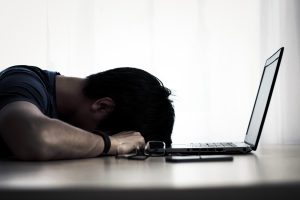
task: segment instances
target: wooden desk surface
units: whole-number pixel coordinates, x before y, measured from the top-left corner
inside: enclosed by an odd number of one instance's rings
[[[37,199],[97,199],[101,198],[118,199],[186,199],[196,197],[210,199],[221,197],[225,199],[239,198],[248,199],[258,198],[262,199],[266,197],[278,199],[289,197],[300,197],[300,145],[270,145],[266,146],[259,146],[259,151],[246,155],[235,155],[232,162],[171,163],[166,163],[162,157],[150,158],[144,161],[138,161],[122,159],[111,157],[63,161],[39,162],[27,162],[0,160],[0,199],[16,199],[20,198]]]

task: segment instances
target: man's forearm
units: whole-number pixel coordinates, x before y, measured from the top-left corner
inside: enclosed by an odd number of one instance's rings
[[[46,120],[41,120],[42,127],[40,131],[42,138],[42,144],[44,151],[43,157],[47,160],[58,159],[65,159],[82,158],[95,157],[99,155],[103,152],[104,146],[104,142],[102,137],[70,125],[62,121],[55,119],[48,119]]]
[[[20,159],[25,160],[46,160],[69,159],[96,157],[102,153],[105,145],[102,136],[97,135],[78,128],[59,120],[50,118],[42,114],[40,110],[33,104],[26,102],[13,102],[0,110],[0,135],[15,156]],[[119,144],[126,144],[122,152],[123,153],[131,152],[133,149],[144,146],[145,141],[141,133],[133,131],[124,131],[109,137],[111,141],[111,146],[108,154],[112,155],[116,154]]]
[[[2,109],[0,113],[0,124],[1,136],[15,156],[23,160],[43,160],[66,159],[81,158],[94,157],[100,155],[104,148],[104,142],[102,137],[75,127],[56,119],[52,119],[42,114],[38,108],[32,104],[27,102],[17,102],[9,105]]]

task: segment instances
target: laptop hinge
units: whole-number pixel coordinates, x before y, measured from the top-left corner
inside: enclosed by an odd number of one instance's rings
[[[251,149],[252,150],[256,149],[254,148],[255,146],[251,144],[246,141],[244,141],[245,144],[249,145],[249,146]]]

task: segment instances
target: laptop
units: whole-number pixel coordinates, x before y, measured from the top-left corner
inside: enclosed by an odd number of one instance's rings
[[[266,60],[260,83],[252,112],[245,137],[244,142],[226,142],[204,143],[176,144],[172,145],[171,148],[166,148],[166,154],[200,155],[198,154],[243,154],[248,153],[257,149],[257,148],[269,106],[276,80],[284,49],[284,47],[282,47],[269,58]]]

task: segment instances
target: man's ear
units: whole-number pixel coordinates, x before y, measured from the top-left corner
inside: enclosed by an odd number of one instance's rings
[[[96,101],[95,100],[91,106],[92,112],[97,114],[106,115],[110,113],[114,110],[115,105],[114,101],[110,98],[109,97],[106,97],[98,99]]]

